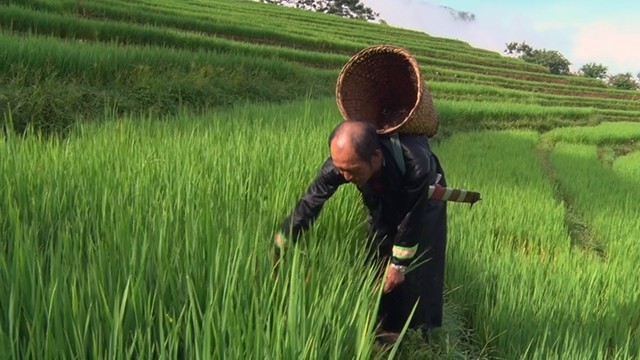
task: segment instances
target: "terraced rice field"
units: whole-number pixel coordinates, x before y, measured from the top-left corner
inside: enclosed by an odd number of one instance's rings
[[[271,235],[327,155],[325,139],[338,118],[332,101],[320,101],[278,106],[247,106],[217,115],[164,121],[125,119],[104,126],[80,128],[66,140],[45,142],[10,138],[0,143],[3,179],[1,190],[3,249],[0,259],[4,353],[19,357],[167,355],[234,357],[249,353],[256,357],[319,358],[330,352],[338,358],[366,358],[372,355],[372,312],[377,286],[361,260],[364,214],[355,190],[345,187],[328,204],[319,221],[277,281],[270,276]],[[638,355],[639,292],[635,276],[640,253],[634,245],[638,230],[638,164],[629,159],[637,158],[640,123],[606,124],[623,135],[614,140],[603,127],[555,130],[544,134],[524,130],[459,133],[434,144],[452,184],[481,192],[484,200],[472,207],[451,205],[447,287],[448,309],[463,309],[477,339],[491,356],[503,358],[627,358]],[[628,153],[615,157],[611,165],[601,160],[597,143],[627,146]],[[280,123],[290,124],[283,135]],[[457,321],[447,312],[449,323]]]
[[[308,97],[319,98],[333,95],[337,74],[349,57],[366,46],[382,43],[392,43],[406,47],[415,55],[436,99],[478,103],[488,102],[591,109],[593,121],[637,119],[640,115],[637,91],[610,90],[600,81],[581,77],[552,75],[544,68],[488,51],[474,48],[463,42],[434,37],[422,33],[247,1],[206,0],[200,1],[151,1],[1,0],[0,5],[1,40],[4,51],[0,52],[0,110],[4,113],[11,111],[15,129],[22,130],[30,124],[38,128],[58,132],[68,128],[72,123],[103,117],[106,110],[118,116],[133,113],[159,116],[187,109],[201,111],[228,106],[239,101],[260,101],[281,102]],[[536,123],[544,125],[548,119],[542,116]],[[521,119],[517,110],[511,120]],[[530,126],[532,121],[526,118],[523,125]]]
[[[640,231],[640,147],[640,92],[612,90],[597,80],[549,74],[545,69],[456,41],[400,29],[246,1],[0,0],[0,108],[4,132],[0,140],[0,352],[10,358],[308,358],[632,359],[640,357],[640,287],[636,286],[640,251],[635,242]],[[445,326],[428,345],[407,332],[403,348],[379,349],[373,343],[375,305],[380,291],[373,272],[363,263],[364,214],[355,188],[343,187],[327,205],[317,224],[274,277],[271,257],[272,235],[327,156],[326,137],[340,119],[333,95],[339,69],[356,51],[379,42],[405,46],[416,55],[442,121],[441,132],[431,140],[452,185],[481,192],[483,200],[471,208],[455,203],[450,208]]]

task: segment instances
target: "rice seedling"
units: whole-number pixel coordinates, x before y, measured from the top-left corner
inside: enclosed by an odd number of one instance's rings
[[[314,170],[300,161],[311,154],[290,154],[291,147],[254,146],[282,141],[277,121],[283,121],[284,113],[266,112],[273,117],[268,121],[245,116],[242,124],[220,117],[204,120],[194,128],[188,120],[164,124],[127,118],[95,128],[82,128],[67,140],[43,142],[35,138],[10,139],[2,145],[2,173],[12,175],[1,180],[2,236],[1,275],[3,291],[0,316],[10,339],[8,353],[15,357],[155,357],[172,356],[222,358],[248,356],[252,358],[319,358],[327,354],[339,358],[370,358],[372,347],[376,296],[373,270],[362,263],[362,247],[345,244],[342,229],[357,225],[350,210],[353,195],[336,202],[317,234],[310,236],[303,248],[290,254],[273,280],[271,266],[272,238],[276,223],[290,206],[294,188]],[[288,172],[277,171],[289,155],[291,165]],[[305,285],[305,274],[310,271],[314,276]],[[335,251],[338,245],[351,251]],[[305,125],[300,130],[315,131]]]
[[[455,135],[437,147],[449,169],[449,180],[483,192],[482,211],[453,208],[451,218],[450,264],[448,270],[449,287],[457,290],[450,295],[456,303],[473,304],[468,316],[474,320],[474,330],[504,358],[630,358],[638,355],[637,324],[637,289],[631,280],[637,252],[629,247],[630,243],[612,253],[611,243],[606,242],[606,262],[599,254],[579,246],[569,236],[565,221],[565,205],[554,196],[554,185],[541,170],[533,150],[538,140],[536,134],[515,132]],[[617,184],[601,171],[593,172],[598,165],[596,156],[589,164],[572,157],[561,159],[559,149],[551,157],[566,196],[588,221],[592,231],[606,230],[616,241],[632,233],[638,208],[629,200],[635,196],[625,187],[611,196],[594,198],[597,189],[617,189]],[[610,210],[617,205],[621,208],[618,216]]]
[[[322,64],[336,68],[347,60],[346,56],[335,55],[264,45],[246,43],[195,34],[164,28],[158,28],[154,26],[131,24],[109,21],[102,21],[79,19],[73,16],[53,14],[30,10],[15,6],[8,6],[0,15],[0,21],[7,23],[10,30],[81,40],[98,41],[114,44],[147,46],[154,46],[194,51],[205,50],[214,51],[218,53],[230,53],[250,57],[270,58],[309,64],[315,66]]]
[[[640,320],[637,306],[640,292],[630,279],[635,277],[635,265],[640,257],[635,245],[640,228],[637,221],[640,211],[636,199],[638,195],[638,180],[623,176],[625,170],[620,171],[619,165],[613,170],[603,165],[599,159],[597,147],[589,145],[558,143],[550,156],[555,170],[559,175],[561,188],[571,199],[575,207],[589,223],[592,235],[601,246],[599,251],[604,267],[599,274],[600,282],[607,285],[608,290],[596,292],[601,309],[598,315],[598,326],[592,329],[598,332],[609,342],[611,350],[621,350],[627,357],[640,355],[640,343],[637,336],[637,331]],[[608,188],[610,191],[597,191]]]
[[[555,129],[545,134],[544,138],[548,140],[559,142],[565,142],[577,144],[582,144],[597,145],[627,143],[640,140],[640,123],[634,122],[604,122],[596,126],[584,127],[571,127]]]
[[[187,115],[164,120],[125,117],[96,126],[78,125],[65,139],[3,138],[0,144],[0,212],[0,324],[0,347],[11,357],[97,357],[318,358],[375,358],[387,353],[374,351],[375,308],[379,290],[375,272],[364,262],[364,213],[355,189],[344,187],[329,201],[315,226],[287,256],[273,277],[271,253],[273,234],[327,155],[326,136],[340,118],[333,100],[240,106],[201,117]],[[598,168],[597,155],[572,155],[573,145],[559,143],[550,158],[564,190],[604,242],[607,260],[572,243],[565,224],[565,205],[554,196],[555,188],[538,163],[534,150],[541,137],[533,132],[513,131],[453,135],[432,144],[444,164],[449,183],[482,192],[483,200],[472,208],[450,206],[446,325],[443,333],[434,344],[414,343],[411,334],[395,355],[416,354],[502,358],[629,358],[637,355],[637,290],[633,274],[639,255],[631,244],[637,230],[633,189],[606,168]],[[595,200],[590,194],[609,185],[622,190]]]
[[[0,13],[1,108],[7,128],[18,118],[72,119],[70,108],[85,109],[95,96],[100,111],[115,98],[123,110],[161,113],[205,100],[218,109],[206,116],[185,115],[160,120],[152,116],[142,119],[114,111],[120,120],[74,127],[66,139],[0,136],[0,352],[11,358],[185,357],[190,358],[310,358],[452,357],[624,359],[640,357],[640,294],[636,283],[638,218],[638,125],[631,122],[559,129],[540,135],[530,130],[458,134],[462,131],[523,128],[545,130],[562,125],[590,124],[607,118],[638,119],[637,93],[606,89],[592,81],[547,75],[538,67],[498,57],[462,43],[402,30],[253,3],[214,0],[190,2],[117,1],[85,2],[44,0],[5,1]],[[485,199],[472,209],[451,206],[446,325],[438,341],[427,346],[408,332],[406,346],[381,353],[374,349],[375,307],[379,292],[376,276],[363,260],[363,216],[356,191],[345,187],[327,206],[315,227],[288,256],[274,277],[270,250],[273,233],[326,156],[326,136],[339,117],[333,97],[300,104],[233,106],[239,100],[288,100],[308,95],[310,85],[316,96],[331,95],[341,60],[366,45],[383,40],[404,44],[416,52],[442,118],[442,134],[433,143],[444,164],[450,183],[480,191]],[[536,145],[549,144],[549,163],[555,175],[551,180],[539,164]],[[585,223],[582,236],[571,229],[569,207]]]

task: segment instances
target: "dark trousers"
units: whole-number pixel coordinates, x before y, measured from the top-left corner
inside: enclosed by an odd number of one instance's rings
[[[417,262],[422,264],[405,275],[405,281],[393,289],[390,293],[382,295],[378,315],[383,331],[400,332],[410,315],[417,302],[417,306],[411,319],[409,327],[413,329],[420,329],[427,331],[432,328],[441,327],[443,320],[445,261],[447,234],[447,226],[446,201],[430,201],[424,220],[428,224],[426,234],[419,239]],[[372,259],[376,265],[386,265],[392,254],[393,240],[396,230],[381,224],[370,223],[368,229],[372,252]]]

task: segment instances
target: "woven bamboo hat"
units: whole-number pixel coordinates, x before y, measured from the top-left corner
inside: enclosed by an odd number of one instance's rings
[[[439,117],[434,108],[431,96],[427,89],[417,62],[413,56],[404,48],[390,45],[376,45],[362,50],[352,57],[344,66],[339,75],[336,88],[336,98],[338,107],[344,120],[352,120],[367,121],[375,125],[381,135],[396,132],[403,134],[418,134],[432,137],[437,133],[439,126]]]

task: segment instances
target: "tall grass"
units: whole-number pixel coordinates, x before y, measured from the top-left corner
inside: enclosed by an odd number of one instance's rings
[[[474,210],[457,207],[451,209],[448,286],[455,289],[450,295],[456,303],[468,304],[470,317],[478,334],[503,358],[586,359],[626,359],[638,356],[637,321],[637,293],[633,272],[637,251],[626,242],[626,254],[615,252],[604,262],[597,253],[583,247],[569,236],[565,204],[555,197],[554,185],[540,166],[534,149],[539,139],[535,133],[511,132],[485,132],[474,134],[456,135],[436,147],[448,171],[449,183],[481,191],[484,199]],[[629,233],[621,224],[635,222],[637,207],[625,217],[609,210],[619,204],[621,210],[631,211],[632,202],[619,203],[622,197],[634,198],[632,194],[619,191],[611,178],[600,171],[594,172],[592,163],[576,173],[576,166],[588,165],[573,156],[559,158],[554,155],[552,161],[563,185],[577,189],[566,193],[581,210],[589,209],[584,218],[592,224],[594,212],[602,216],[601,226],[617,238]],[[595,196],[596,190],[615,194],[616,198]]]
[[[616,159],[613,165],[613,169],[616,173],[630,181],[635,181],[637,182],[640,178],[640,151],[636,151]]]
[[[0,89],[0,94],[7,100],[0,103],[0,109],[5,115],[11,110],[16,129],[23,129],[28,123],[43,128],[65,128],[78,117],[85,120],[103,113],[105,108],[115,109],[117,113],[138,113],[171,114],[184,107],[197,110],[213,107],[222,107],[249,100],[269,100],[277,102],[300,98],[311,92],[313,96],[330,95],[336,75],[325,70],[314,69],[273,59],[249,58],[241,55],[206,51],[179,51],[158,47],[120,47],[115,44],[86,44],[68,41],[62,42],[54,38],[34,37],[22,38],[5,35],[0,35],[5,50],[0,55],[0,79],[4,84]]]
[[[47,357],[330,358],[366,358],[386,356],[373,348],[374,316],[379,287],[374,270],[364,262],[364,210],[355,189],[345,186],[327,204],[315,226],[285,258],[275,278],[271,266],[272,237],[283,217],[289,212],[327,155],[326,136],[340,118],[334,102],[327,100],[283,105],[239,106],[205,117],[184,116],[167,120],[126,118],[96,126],[77,126],[65,140],[5,137],[0,140],[0,213],[0,319],[0,345],[11,358]],[[535,149],[541,137],[533,132],[512,131],[459,134],[433,142],[451,185],[481,191],[483,200],[470,209],[462,205],[450,206],[445,335],[429,345],[408,342],[400,349],[401,358],[450,357],[624,359],[637,356],[638,293],[633,273],[639,256],[632,243],[637,230],[636,183],[624,181],[598,164],[597,156],[587,159],[561,143],[550,158],[564,191],[603,240],[607,258],[579,244],[568,234],[566,208],[538,161]]]
[[[440,81],[429,81],[428,87],[435,99],[467,100],[472,99],[481,99],[496,102],[516,102],[526,104],[536,104],[546,106],[587,107],[592,107],[598,109],[612,109],[632,111],[640,111],[640,103],[633,101],[612,99],[610,98],[587,98],[577,95],[532,94],[530,91],[513,89],[506,89],[502,87],[494,85],[484,85],[468,83],[456,83]]]
[[[4,76],[10,78],[12,67],[18,64],[35,70],[43,68],[54,71],[63,77],[76,78],[92,83],[106,84],[116,82],[137,81],[129,78],[137,72],[145,71],[160,74],[190,71],[195,67],[215,66],[216,76],[227,76],[247,68],[254,76],[261,75],[291,80],[293,76],[300,74],[310,74],[313,78],[323,73],[284,62],[258,58],[248,58],[241,55],[227,54],[203,50],[192,51],[178,50],[156,46],[136,46],[118,47],[117,43],[109,44],[90,43],[86,44],[74,41],[60,41],[56,38],[35,36],[23,38],[2,34],[0,38],[5,50],[0,54],[1,66]],[[220,85],[230,85],[234,81],[220,81]]]
[[[229,36],[242,39],[251,42],[273,43],[289,47],[297,48],[322,50],[326,52],[349,53],[361,47],[358,43],[347,41],[336,41],[329,32],[314,36],[305,36],[284,31],[278,29],[261,26],[259,22],[253,22],[253,26],[226,21],[215,21],[211,16],[201,12],[194,13],[173,10],[168,6],[147,5],[140,3],[127,3],[110,1],[105,3],[88,3],[85,8],[97,17],[119,21],[132,22],[142,24],[159,24],[163,26],[192,31],[224,37]]]
[[[250,57],[273,58],[281,58],[286,61],[293,61],[305,63],[316,66],[320,65],[338,68],[348,60],[346,56],[326,54],[319,52],[312,52],[280,47],[246,43],[211,37],[206,37],[199,34],[178,31],[168,28],[159,28],[155,26],[134,24],[110,21],[103,21],[80,19],[74,16],[45,13],[14,6],[9,6],[0,13],[0,21],[5,23],[8,30],[56,37],[67,39],[98,41],[121,45],[156,46],[163,48],[169,48],[194,51],[209,50],[218,53],[229,53]]]
[[[407,47],[415,53],[426,81],[434,83],[435,93],[443,102],[445,117],[459,120],[451,129],[526,127],[547,130],[557,125],[584,124],[599,120],[634,120],[640,115],[633,103],[638,94],[601,88],[592,83],[543,74],[537,68],[521,67],[511,59],[499,60],[499,54],[474,49],[462,42],[432,37],[418,32],[250,2],[156,2],[146,1],[124,2],[119,0],[93,1],[4,0],[0,13],[0,39],[4,51],[0,52],[0,111],[4,119],[11,111],[14,128],[22,132],[29,124],[48,132],[66,131],[73,122],[98,116],[107,108],[117,114],[173,114],[183,107],[195,110],[224,107],[243,101],[283,101],[302,98],[310,93],[318,97],[333,94],[339,69],[352,54],[366,46],[383,41]],[[462,117],[449,110],[453,100],[461,102],[452,106],[463,110]],[[529,106],[534,104],[549,107],[541,112]],[[520,110],[513,106],[514,102],[527,105]],[[469,100],[486,103],[468,106]],[[469,108],[479,110],[474,114],[468,113]],[[496,91],[496,87],[515,90]],[[281,19],[277,14],[286,14],[286,20]]]
[[[617,122],[613,123],[605,122],[596,126],[586,127],[572,127],[555,129],[544,134],[544,138],[552,141],[594,145],[615,144],[631,142],[640,140],[640,123],[636,122]]]
[[[463,68],[456,69],[442,68],[434,69],[427,67],[422,68],[424,77],[429,80],[434,80],[452,83],[499,86],[507,89],[522,90],[535,94],[540,93],[573,96],[579,96],[585,99],[589,99],[593,98],[600,99],[604,98],[630,100],[635,100],[640,98],[640,93],[633,91],[626,91],[607,88],[595,88],[586,86],[570,85],[559,83],[553,83],[542,81],[537,81],[535,77],[527,76],[521,79],[513,73],[513,77],[506,77],[492,74],[490,68],[484,68],[480,71],[468,71]]]
[[[524,128],[540,130],[548,130],[557,126],[564,125],[586,124],[595,121],[596,112],[592,109],[588,108],[562,107],[549,107],[537,105],[500,102],[466,101],[436,100],[434,101],[441,120],[441,131],[443,135],[461,131],[474,131],[492,129],[507,129]]]
[[[593,302],[599,304],[600,310],[592,319],[599,326],[592,328],[607,345],[608,352],[618,358],[636,357],[640,355],[640,341],[637,336],[640,323],[640,312],[638,306],[640,299],[640,292],[634,280],[637,272],[637,263],[640,258],[640,253],[635,246],[640,229],[638,221],[640,209],[636,200],[639,194],[637,179],[630,179],[617,173],[621,170],[613,171],[601,163],[596,146],[564,143],[558,143],[553,151],[551,159],[560,180],[561,188],[572,200],[574,206],[588,222],[592,240],[600,245],[600,255],[603,259],[602,268],[597,274],[598,282],[606,287],[599,291],[589,290],[594,298]]]
[[[289,125],[289,131],[309,136],[308,148],[318,149],[312,153],[292,152],[292,142],[282,138],[281,123],[291,119],[281,110],[266,111],[257,116],[249,111],[217,116],[194,123],[188,119],[166,122],[125,118],[99,127],[82,127],[66,140],[9,139],[0,143],[0,169],[4,175],[0,189],[1,231],[0,274],[0,317],[8,356],[14,358],[179,357],[190,358],[347,358],[366,359],[371,357],[377,292],[373,269],[364,265],[354,193],[345,192],[328,207],[326,215],[297,251],[288,254],[275,280],[271,271],[272,238],[278,224],[323,155],[324,143],[320,128],[304,116]]]

